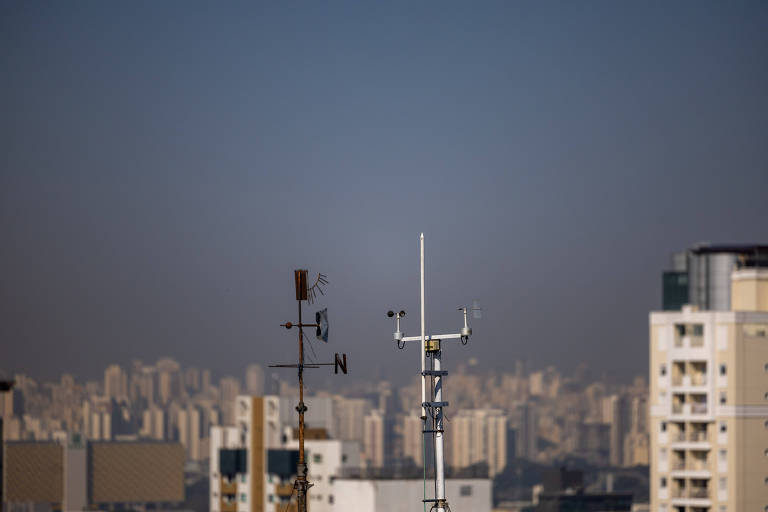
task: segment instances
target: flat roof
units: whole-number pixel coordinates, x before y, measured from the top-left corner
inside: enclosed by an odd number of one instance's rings
[[[764,253],[768,253],[768,245],[764,244],[718,244],[714,245],[707,245],[697,246],[689,250],[695,254],[705,254],[728,253],[745,254]]]

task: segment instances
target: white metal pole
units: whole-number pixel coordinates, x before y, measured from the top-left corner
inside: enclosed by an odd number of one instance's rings
[[[420,352],[421,368],[421,400],[422,404],[421,413],[421,417],[426,419],[426,412],[423,403],[426,402],[426,394],[425,390],[426,376],[424,375],[425,367],[425,269],[424,246],[424,235],[422,231],[420,238],[420,286],[421,330],[421,348]]]
[[[439,512],[444,512],[443,502],[446,498],[445,489],[444,458],[443,407],[441,406],[436,407],[435,436],[435,497],[438,501],[436,510]],[[442,376],[438,373],[441,369],[441,350],[433,353],[434,370],[437,372],[435,376],[435,402],[439,403],[443,401]]]

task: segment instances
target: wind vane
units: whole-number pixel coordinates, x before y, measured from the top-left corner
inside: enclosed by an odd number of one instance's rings
[[[322,366],[333,366],[336,374],[341,370],[343,374],[347,374],[347,359],[346,354],[335,354],[335,359],[333,363],[314,363],[304,364],[304,327],[314,327],[316,338],[327,343],[328,339],[328,320],[327,309],[318,310],[315,315],[315,323],[302,323],[302,301],[314,302],[318,293],[324,297],[322,286],[328,284],[327,277],[323,274],[319,273],[314,284],[310,288],[307,278],[308,271],[304,269],[294,270],[296,297],[298,304],[298,323],[287,322],[280,325],[288,329],[298,327],[298,364],[281,364],[271,365],[269,367],[296,368],[298,372],[299,390],[299,402],[296,408],[299,421],[299,459],[297,467],[297,477],[293,485],[297,495],[298,512],[307,512],[307,492],[312,485],[307,478],[308,469],[305,458],[304,443],[304,414],[308,410],[303,400],[304,391],[303,386],[303,369],[308,368],[318,368]]]

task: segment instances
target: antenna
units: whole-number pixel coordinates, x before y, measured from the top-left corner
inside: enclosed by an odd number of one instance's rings
[[[444,420],[443,408],[450,404],[443,397],[443,380],[448,372],[442,369],[442,352],[441,341],[459,340],[465,345],[473,333],[468,321],[468,311],[472,312],[473,319],[480,311],[479,304],[475,300],[471,308],[464,306],[457,309],[463,313],[463,327],[456,333],[433,335],[427,335],[425,325],[425,304],[424,237],[423,232],[420,237],[420,283],[421,335],[408,337],[401,331],[400,321],[405,315],[405,311],[401,311],[397,314],[390,310],[386,315],[391,318],[395,316],[396,326],[393,338],[399,349],[404,349],[406,342],[421,341],[420,355],[422,394],[421,407],[422,431],[426,441],[429,434],[434,447],[435,467],[435,489],[434,498],[423,497],[422,503],[433,503],[432,508],[440,512],[450,511],[445,491],[444,450]],[[430,368],[426,369],[425,358],[430,358]],[[429,401],[426,395],[427,380],[429,383]]]
[[[341,358],[337,352],[333,363],[313,363],[308,365],[304,363],[304,327],[315,327],[317,339],[328,342],[328,318],[327,309],[319,310],[315,315],[316,322],[312,324],[302,322],[302,301],[314,302],[318,292],[324,296],[322,286],[328,283],[326,275],[319,273],[315,283],[309,288],[306,269],[294,270],[296,298],[298,305],[298,323],[295,324],[289,321],[280,325],[288,329],[298,327],[298,364],[281,364],[269,365],[274,368],[296,368],[298,372],[299,390],[299,402],[296,408],[299,422],[299,460],[297,466],[297,477],[294,483],[297,497],[297,512],[307,512],[307,496],[308,490],[312,485],[307,478],[308,469],[305,458],[304,441],[304,415],[308,409],[303,400],[304,391],[303,372],[305,368],[318,368],[322,366],[333,366],[337,375],[340,368],[343,374],[347,374],[347,358],[345,353]]]

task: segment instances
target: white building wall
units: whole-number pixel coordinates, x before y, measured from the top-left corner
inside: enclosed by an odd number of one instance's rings
[[[335,501],[334,512],[415,512],[423,510],[422,502],[424,487],[424,480],[384,480],[338,479],[335,482]],[[446,483],[446,490],[449,506],[455,511],[490,512],[492,504],[491,495],[491,479],[449,479]],[[433,497],[433,481],[427,481],[427,497]]]

